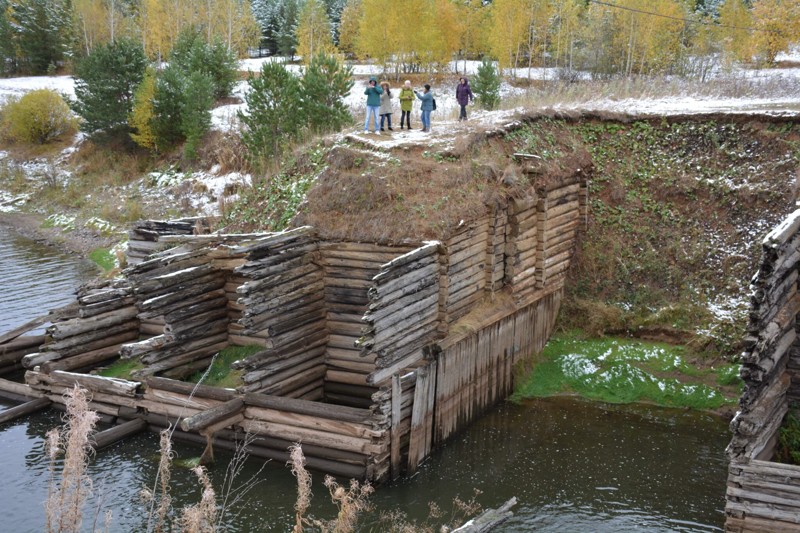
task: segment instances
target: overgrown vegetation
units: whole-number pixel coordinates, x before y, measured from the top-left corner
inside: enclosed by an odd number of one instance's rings
[[[117,378],[131,380],[133,372],[146,368],[137,358],[124,359],[120,358],[111,364],[99,370],[98,375],[105,377]]]
[[[186,380],[195,383],[203,382],[206,385],[225,388],[235,388],[241,385],[241,372],[233,369],[231,364],[265,349],[261,346],[251,345],[253,346],[229,346],[220,351],[218,355],[214,358],[213,362],[209,369],[195,373]]]
[[[685,347],[617,338],[584,339],[578,331],[555,335],[550,339],[527,380],[520,385],[513,398],[543,397],[566,393],[578,394],[587,398],[613,403],[652,402],[662,406],[701,409],[712,409],[736,402],[741,391],[737,365],[720,361],[716,367],[699,368],[688,358],[692,355]],[[731,375],[738,379],[732,383]]]
[[[800,407],[796,404],[792,404],[783,422],[778,435],[778,444],[776,448],[776,452],[775,461],[788,464],[800,465]]]

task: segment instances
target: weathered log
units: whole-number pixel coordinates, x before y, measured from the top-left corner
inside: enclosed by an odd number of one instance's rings
[[[183,431],[199,431],[219,422],[227,419],[244,410],[245,404],[241,398],[235,398],[216,407],[184,419],[181,421],[180,426]]]
[[[2,424],[47,408],[52,404],[51,400],[46,398],[38,398],[8,409],[0,413],[0,424]]]
[[[251,281],[249,281],[237,289],[237,293],[245,295],[261,292],[265,292],[269,291],[275,287],[282,286],[292,281],[310,274],[316,273],[322,276],[323,272],[321,267],[313,263],[309,263],[299,267],[276,274]]]
[[[42,335],[37,335],[33,336],[20,336],[10,341],[0,345],[0,362],[4,360],[3,356],[7,354],[16,353],[29,349],[35,348],[43,344],[46,337]]]
[[[323,326],[326,319],[326,314],[324,306],[320,305],[315,305],[304,310],[289,314],[282,320],[276,320],[274,324],[268,326],[267,330],[270,336],[276,338],[295,329],[312,322],[320,322]]]
[[[100,330],[104,330],[110,327],[135,320],[137,313],[136,307],[129,307],[86,318],[79,318],[57,323],[51,326],[47,330],[54,340],[61,340],[83,334]]]
[[[195,295],[189,295],[168,304],[158,306],[147,311],[140,311],[139,316],[140,320],[145,319],[149,319],[172,314],[183,310],[189,307],[198,306],[210,301],[215,301],[223,298],[227,304],[228,297],[226,292],[223,288],[219,288]]]
[[[233,389],[228,389],[217,387],[211,387],[206,385],[189,383],[158,377],[149,377],[146,381],[147,389],[158,389],[188,396],[192,395],[196,397],[212,399],[222,402],[229,401],[238,395]]]
[[[26,372],[26,382],[30,383],[29,376],[36,382],[50,383],[67,387],[72,387],[76,384],[90,391],[130,397],[134,397],[140,384],[139,382],[115,378],[92,375],[80,374],[56,370],[48,374],[37,373],[30,371]]]
[[[298,354],[291,357],[278,359],[263,366],[261,366],[256,370],[249,372],[243,376],[243,382],[248,383],[259,381],[268,376],[276,374],[287,369],[293,368],[298,365],[310,360],[315,359],[324,354],[326,349],[324,345],[320,345],[303,353]]]
[[[326,343],[328,339],[328,331],[323,329],[315,332],[307,337],[302,337],[291,343],[285,344],[277,348],[271,346],[260,352],[249,357],[242,361],[238,361],[233,364],[233,367],[238,369],[245,368],[257,368],[264,360],[275,356],[284,357],[289,357],[295,354]]]
[[[147,428],[147,422],[140,418],[136,418],[104,431],[98,432],[91,436],[89,442],[94,450],[99,450],[109,446],[128,437],[143,431]]]
[[[382,284],[401,277],[409,273],[432,264],[438,263],[438,255],[436,251],[438,246],[431,248],[427,248],[425,255],[420,256],[412,262],[405,262],[401,264],[397,264],[389,263],[382,268],[380,273],[373,278],[374,282]]]
[[[78,314],[79,318],[88,318],[126,307],[133,306],[137,300],[134,297],[130,296],[113,300],[83,306],[79,309]]]
[[[46,362],[42,366],[42,370],[47,373],[57,370],[71,371],[83,368],[91,367],[118,356],[122,344],[115,344],[107,347],[91,351],[78,355]],[[135,338],[136,334],[134,331],[125,339],[121,342]]]
[[[276,295],[271,298],[264,300],[262,303],[245,305],[244,317],[256,317],[268,312],[280,312],[281,310],[290,306],[301,306],[324,297],[324,283],[322,278],[311,283],[307,286],[282,295]],[[243,304],[245,304],[241,298],[238,301]]]
[[[207,346],[214,345],[224,342],[227,338],[227,332],[223,330],[215,334],[208,336],[197,338],[193,340],[184,342],[176,342],[163,346],[148,353],[140,354],[141,361],[146,364],[151,364],[178,355],[196,350]]]
[[[142,379],[167,370],[192,362],[196,360],[205,358],[223,349],[227,346],[227,341],[222,342],[177,355],[161,361],[149,365],[145,368],[136,371],[132,374],[138,379]]]
[[[42,348],[48,351],[58,351],[62,357],[66,357],[106,347],[114,343],[113,339],[120,335],[129,333],[133,331],[139,331],[139,324],[135,321],[131,321],[103,329],[85,333],[64,339],[56,342],[45,344]]]
[[[497,509],[488,509],[475,518],[471,519],[462,526],[453,530],[452,533],[485,533],[490,531],[510,519],[513,515],[511,508],[517,504],[516,497],[512,497]]]
[[[287,295],[296,291],[301,290],[311,284],[322,280],[322,270],[320,269],[308,273],[303,276],[264,292],[257,292],[248,293],[248,296],[239,299],[238,302],[249,306],[261,304],[270,301],[279,296]]]
[[[171,331],[172,325],[181,323],[202,321],[206,316],[223,311],[226,316],[228,312],[227,305],[227,299],[224,295],[220,295],[215,298],[192,304],[188,306],[175,310],[169,312],[164,315],[165,322],[167,323],[167,331]]]
[[[280,385],[294,378],[296,383],[300,383],[304,382],[303,380],[311,381],[310,376],[316,372],[316,367],[321,367],[324,369],[324,355],[317,355],[317,356],[298,363],[292,367],[272,374],[264,375],[260,380],[245,379],[248,383],[257,382],[260,386],[259,390],[265,391],[276,385]],[[265,394],[271,394],[271,392],[265,392]]]
[[[128,359],[142,355],[147,353],[165,348],[175,344],[175,338],[170,335],[163,334],[144,340],[139,341],[134,343],[124,344],[120,347],[120,357],[124,359]]]
[[[316,334],[323,332],[327,335],[327,331],[324,320],[315,320],[306,324],[284,333],[271,337],[275,347],[280,347],[289,346],[298,341],[300,341],[305,338],[310,338]]]
[[[228,323],[226,314],[220,311],[216,313],[216,319],[211,320],[210,317],[215,315],[209,315],[209,321],[207,322],[195,325],[194,323],[187,324],[173,325],[170,332],[178,341],[184,341],[204,336],[209,337],[227,331]]]
[[[363,321],[370,323],[374,323],[378,321],[382,321],[388,317],[411,306],[417,305],[421,302],[429,301],[434,294],[438,296],[439,290],[439,286],[435,283],[436,279],[434,277],[434,283],[425,283],[420,290],[416,292],[410,292],[393,300],[383,299],[377,304],[371,304],[368,312],[364,314]]]

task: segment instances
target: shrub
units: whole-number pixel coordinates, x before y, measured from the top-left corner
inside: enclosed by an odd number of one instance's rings
[[[132,40],[121,39],[114,42],[95,47],[89,55],[77,65],[75,80],[75,92],[77,100],[74,105],[75,111],[84,119],[81,128],[88,133],[93,133],[99,130],[112,130],[128,124],[128,117],[133,107],[134,93],[144,77],[147,61],[141,44]]]
[[[4,106],[3,113],[4,132],[8,138],[17,142],[45,144],[64,134],[75,131],[77,124],[77,120],[72,114],[69,107],[62,97],[55,91],[47,89],[42,89],[28,92],[18,100],[11,100]]]
[[[497,107],[500,101],[500,90],[501,77],[493,63],[485,57],[477,70],[477,74],[473,79],[472,88],[477,97],[480,104],[487,110],[491,110]]]
[[[155,86],[153,105],[154,116],[152,124],[156,139],[156,144],[159,150],[174,144],[182,139],[180,126],[181,122],[181,106],[185,81],[183,73],[178,69],[170,65],[158,77]]]

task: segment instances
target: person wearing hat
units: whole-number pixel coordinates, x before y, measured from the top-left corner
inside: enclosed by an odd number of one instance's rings
[[[369,134],[369,123],[371,114],[374,117],[375,133],[380,134],[379,128],[378,115],[381,103],[381,94],[383,93],[383,89],[377,84],[377,80],[374,76],[369,79],[368,86],[364,93],[367,97],[366,106],[366,115],[364,127],[364,133]]]
[[[393,109],[392,111],[391,92],[388,81],[382,81],[380,85],[383,91],[380,97],[381,104],[380,105],[380,131],[384,131],[384,119],[387,123],[388,130],[392,131],[392,120],[391,120]]]

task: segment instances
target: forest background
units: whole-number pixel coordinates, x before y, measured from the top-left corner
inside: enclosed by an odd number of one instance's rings
[[[182,31],[192,27],[209,41],[219,40],[241,57],[249,55],[279,55],[309,59],[320,52],[338,54],[340,58],[372,60],[397,76],[410,73],[434,74],[460,70],[458,60],[490,58],[508,75],[514,78],[522,68],[554,68],[553,77],[570,81],[580,73],[599,79],[622,76],[665,74],[705,79],[712,71],[738,64],[771,65],[781,51],[787,51],[800,34],[800,3],[792,0],[483,0],[0,0],[0,69],[5,76],[67,72],[97,46],[125,37],[141,42],[150,61],[165,61]]]

